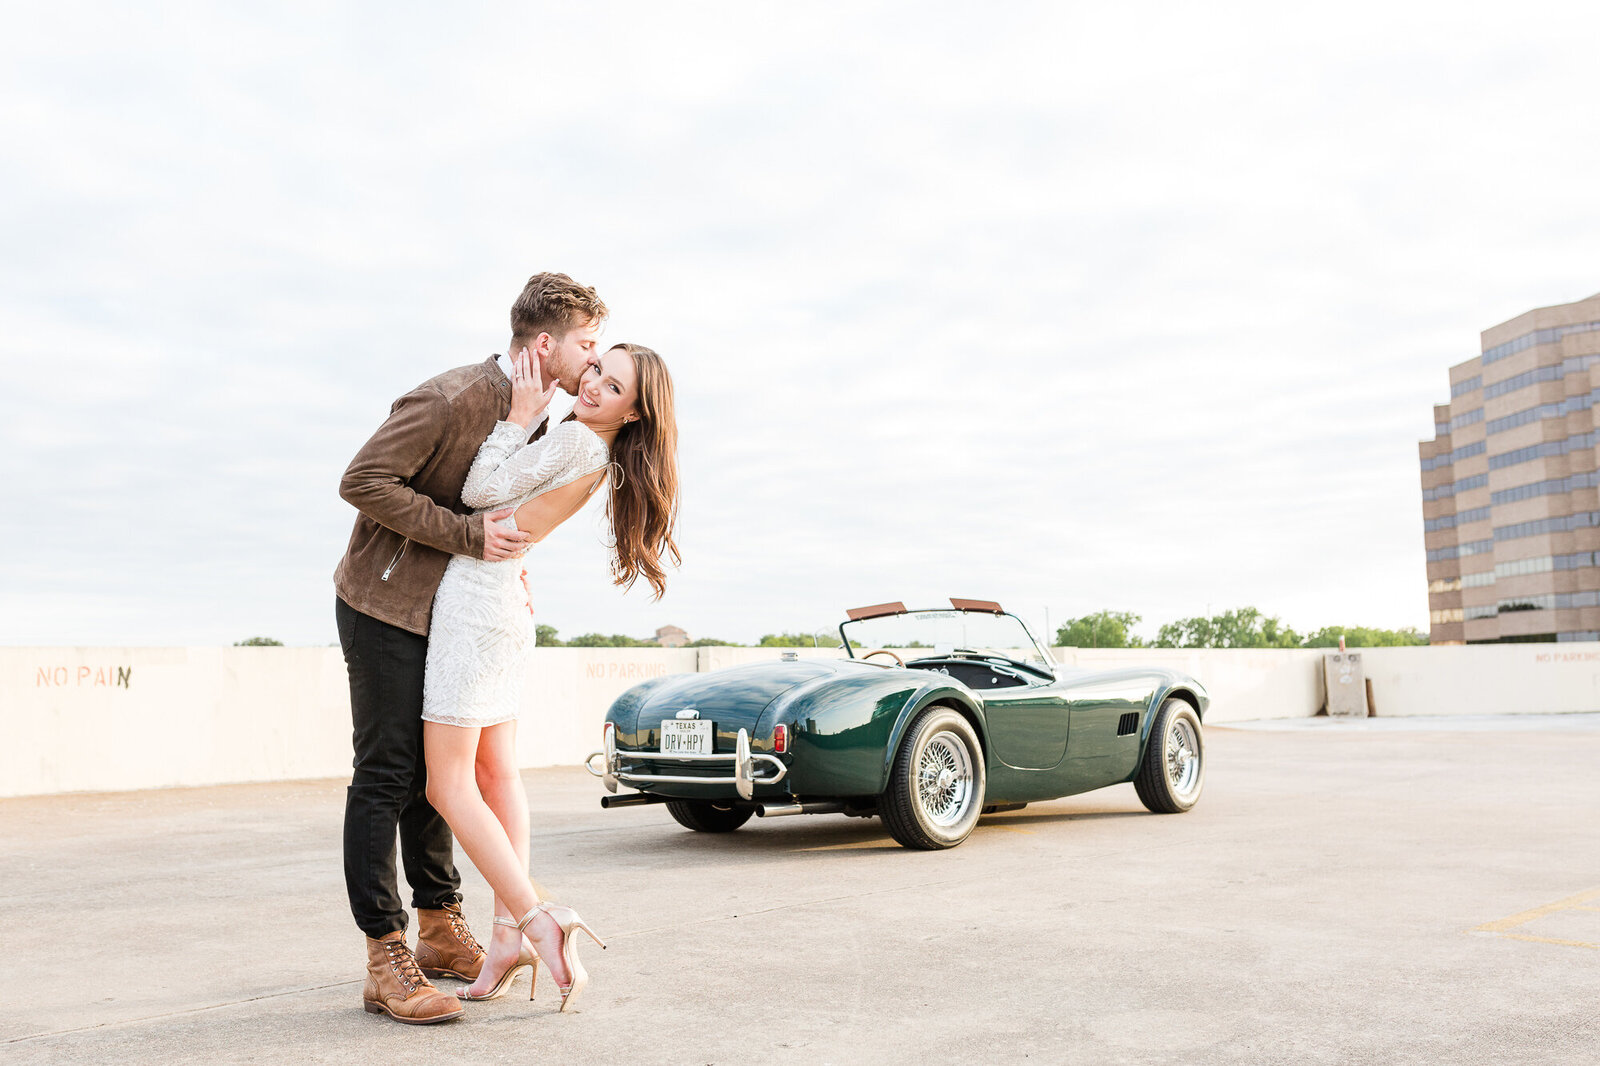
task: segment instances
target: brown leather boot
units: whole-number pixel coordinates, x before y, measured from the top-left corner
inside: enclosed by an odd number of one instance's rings
[[[452,902],[439,909],[418,909],[419,935],[416,959],[423,973],[431,978],[452,977],[472,982],[479,976],[486,954],[471,932],[458,903]]]
[[[395,931],[379,939],[367,938],[368,965],[366,982],[363,992],[364,1009],[370,1013],[383,1013],[397,1021],[409,1024],[430,1024],[460,1017],[465,1011],[457,997],[444,993],[432,985],[422,973],[406,943],[404,931]]]

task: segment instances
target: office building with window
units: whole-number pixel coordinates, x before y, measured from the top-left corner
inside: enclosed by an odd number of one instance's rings
[[[1600,398],[1600,294],[1574,303],[1533,310],[1482,332],[1481,356],[1450,368],[1450,402],[1434,407],[1435,438],[1419,444],[1432,643],[1600,640],[1600,476],[1597,472],[1597,402]]]

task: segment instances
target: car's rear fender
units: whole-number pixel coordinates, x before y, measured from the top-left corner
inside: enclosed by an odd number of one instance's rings
[[[874,794],[882,747],[899,713],[921,686],[921,678],[908,678],[901,672],[869,666],[846,670],[832,683],[793,690],[767,708],[761,719],[760,736],[769,738],[775,725],[785,723],[791,728],[790,773],[785,783],[794,795],[802,797],[848,797]]]
[[[894,760],[911,725],[922,711],[936,704],[948,705],[967,719],[977,734],[986,765],[989,757],[990,746],[984,709],[980,700],[964,687],[944,684],[927,686],[914,693],[897,718],[886,745],[878,779],[874,792],[881,792],[887,787]]]

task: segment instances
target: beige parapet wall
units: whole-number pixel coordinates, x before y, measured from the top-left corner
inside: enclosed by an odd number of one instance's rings
[[[338,648],[0,648],[0,796],[136,789],[342,776],[349,774],[350,726],[344,665]],[[1600,711],[1600,643],[1360,649],[1379,716],[1450,715]],[[639,680],[777,658],[779,649],[710,648],[673,650],[548,648],[533,651],[519,740],[520,761],[527,767],[576,764],[598,746],[600,724],[611,700]],[[1208,723],[1313,716],[1322,705],[1320,650],[1067,649],[1054,651],[1063,667],[1089,669],[1165,664],[1199,677],[1213,697]],[[801,655],[836,656],[838,651],[806,649]]]

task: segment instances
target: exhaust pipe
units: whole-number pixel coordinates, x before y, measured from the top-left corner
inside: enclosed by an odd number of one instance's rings
[[[602,796],[600,800],[602,808],[607,809],[621,807],[656,804],[665,802],[666,798],[658,795],[646,793],[635,793],[631,794]]]
[[[756,813],[760,818],[781,817],[808,814],[820,814],[843,813],[846,809],[844,804],[835,802],[796,803],[786,804],[764,804],[756,808]]]

